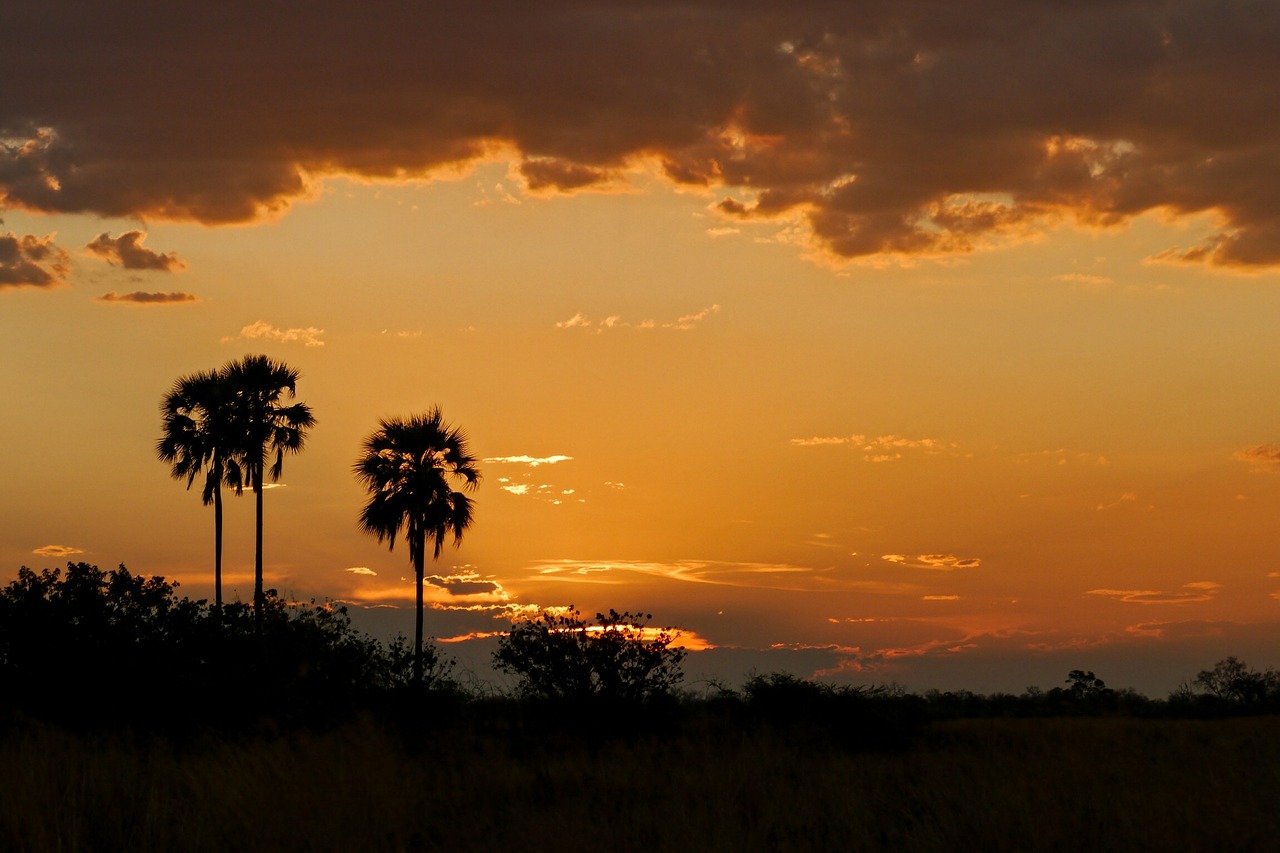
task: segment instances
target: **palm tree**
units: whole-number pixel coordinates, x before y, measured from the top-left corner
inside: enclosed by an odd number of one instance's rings
[[[263,476],[268,474],[272,481],[278,481],[282,473],[284,453],[300,453],[308,431],[317,422],[305,403],[282,404],[295,396],[299,372],[264,355],[247,355],[238,361],[229,362],[218,371],[218,376],[229,385],[232,395],[229,410],[230,427],[233,431],[246,485],[254,490],[256,507],[255,578],[254,603],[255,623],[260,630],[264,603],[263,578]],[[268,470],[266,460],[274,452],[274,461]]]
[[[380,420],[378,429],[363,442],[363,453],[354,466],[355,474],[371,494],[360,516],[361,528],[394,548],[397,537],[403,529],[416,574],[416,611],[413,683],[422,683],[423,593],[426,544],[429,538],[434,544],[433,560],[439,557],[447,536],[452,535],[454,546],[460,545],[464,533],[473,521],[473,500],[463,493],[476,489],[481,478],[463,432],[445,423],[437,406],[424,415]],[[452,488],[460,483],[462,491]]]
[[[163,433],[156,446],[159,459],[171,465],[171,474],[176,479],[186,479],[188,490],[202,472],[206,475],[201,496],[204,505],[213,504],[215,513],[215,614],[220,619],[222,611],[222,578],[223,510],[221,488],[224,484],[240,495],[243,487],[243,473],[236,455],[235,438],[230,428],[228,406],[232,391],[218,372],[201,372],[179,378],[161,402]]]

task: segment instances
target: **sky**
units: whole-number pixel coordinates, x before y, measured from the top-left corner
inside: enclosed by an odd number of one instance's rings
[[[641,611],[682,632],[690,688],[781,670],[840,683],[1012,692],[1060,685],[1071,668],[1159,697],[1231,654],[1259,669],[1280,664],[1280,335],[1280,7],[1269,0],[920,0],[444,3],[52,2],[3,4],[0,115],[0,579],[77,560],[175,579],[190,596],[212,596],[213,513],[155,457],[160,399],[178,377],[260,352],[293,366],[319,423],[265,498],[267,583],[292,599],[345,602],[359,626],[380,636],[412,632],[413,577],[408,557],[358,530],[362,491],[350,468],[377,419],[441,408],[482,461],[474,527],[429,569],[427,633],[480,678],[499,631],[543,607]],[[228,503],[224,580],[228,598],[252,599],[253,501]]]

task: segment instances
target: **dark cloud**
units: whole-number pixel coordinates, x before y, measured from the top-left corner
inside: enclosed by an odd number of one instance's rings
[[[335,172],[394,179],[512,151],[530,189],[569,190],[613,180],[628,166],[650,162],[675,182],[723,188],[720,213],[738,219],[802,216],[821,249],[848,258],[888,253],[953,253],[1019,238],[1062,220],[1116,226],[1143,212],[1215,213],[1220,227],[1193,245],[1171,247],[1162,259],[1247,267],[1280,263],[1280,49],[1280,5],[1270,0],[1096,0],[1031,3],[1020,0],[832,0],[787,4],[732,0],[405,4],[376,0],[357,6],[327,0],[305,5],[138,1],[127,8],[52,0],[3,4],[0,28],[7,36],[0,72],[10,85],[0,111],[0,196],[7,205],[35,210],[229,223],[270,216],[314,192],[317,179]]]
[[[139,291],[123,294],[118,294],[113,291],[97,297],[97,301],[112,303],[152,304],[178,304],[198,302],[198,297],[190,293],[178,292],[147,292]]]
[[[133,270],[174,271],[184,269],[186,264],[173,253],[158,253],[142,246],[142,242],[146,239],[146,233],[138,230],[123,232],[119,237],[113,238],[107,233],[102,233],[85,247],[88,251],[114,265]]]
[[[64,283],[68,268],[68,257],[66,252],[55,245],[52,234],[42,238],[31,235],[18,236],[11,232],[0,234],[0,290],[12,287],[27,286],[42,288],[53,287]]]
[[[499,593],[502,588],[500,584],[494,581],[479,580],[469,576],[428,576],[424,579],[430,584],[446,590],[453,596],[461,596]]]

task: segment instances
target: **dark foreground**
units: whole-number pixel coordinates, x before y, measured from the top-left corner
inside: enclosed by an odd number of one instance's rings
[[[1280,717],[1263,716],[1209,720],[1136,719],[1127,717],[950,720],[928,723],[903,741],[869,750],[802,726],[730,725],[717,718],[687,720],[675,729],[578,734],[571,720],[548,725],[479,723],[413,726],[363,721],[287,733],[131,734],[10,722],[0,732],[0,849],[16,851],[332,851],[502,850],[614,851],[875,850],[914,851],[1276,850],[1280,837]]]

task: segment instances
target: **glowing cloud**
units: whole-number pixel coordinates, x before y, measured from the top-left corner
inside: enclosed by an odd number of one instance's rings
[[[51,557],[64,558],[85,553],[84,549],[63,545],[47,545],[33,549],[31,553],[42,556]]]
[[[544,457],[536,457],[524,455],[496,457],[488,457],[483,459],[483,463],[498,464],[521,464],[536,467],[543,465],[555,464],[566,461],[571,461],[573,457],[565,455],[555,455]]]
[[[881,556],[884,561],[915,568],[943,571],[950,571],[961,569],[977,568],[981,566],[981,558],[962,558],[952,554],[927,554],[919,555],[913,559],[905,555],[899,554],[886,554]]]
[[[263,321],[257,321],[241,328],[238,337],[229,336],[221,338],[224,344],[239,339],[256,339],[263,338],[285,343],[301,342],[308,347],[320,347],[326,344],[320,337],[326,330],[313,327],[284,329],[273,326]]]
[[[367,567],[358,566],[344,569],[343,571],[352,574],[366,576],[377,576],[377,572]]]
[[[1250,464],[1256,470],[1272,472],[1280,469],[1280,445],[1272,444],[1264,444],[1240,450],[1233,454],[1233,459]]]
[[[897,461],[903,458],[903,451],[919,451],[926,455],[936,456],[954,450],[959,446],[955,443],[929,438],[909,438],[891,434],[871,438],[860,433],[847,436],[816,436],[809,438],[794,438],[789,441],[792,446],[803,447],[834,446],[847,445],[862,452],[864,461],[878,463]]]
[[[709,317],[721,311],[719,304],[713,304],[697,312],[679,317],[675,320],[660,322],[653,319],[648,319],[635,323],[624,321],[620,315],[611,315],[595,322],[581,312],[576,313],[566,320],[555,322],[556,328],[565,329],[581,328],[591,330],[597,334],[616,329],[632,329],[643,330],[666,329],[678,331],[690,331],[696,328]]]
[[[1098,589],[1089,590],[1085,594],[1112,598],[1123,602],[1140,604],[1195,603],[1211,601],[1222,587],[1217,582],[1204,581],[1185,584],[1177,591]]]

